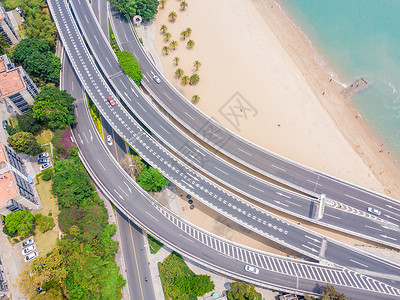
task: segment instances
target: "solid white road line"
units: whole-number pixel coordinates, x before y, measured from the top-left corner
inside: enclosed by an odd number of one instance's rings
[[[368,268],[368,266],[357,261],[351,259],[349,260],[355,263],[365,267]]]

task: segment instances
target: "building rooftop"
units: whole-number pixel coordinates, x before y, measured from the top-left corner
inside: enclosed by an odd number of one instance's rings
[[[4,61],[4,56],[0,56],[0,73],[4,72],[5,70],[6,72],[6,65]],[[0,13],[1,15],[1,10]]]
[[[25,89],[25,85],[22,78],[21,77],[18,69],[14,69],[14,70],[7,72],[0,73],[0,97],[3,98],[23,90]]]
[[[7,158],[4,146],[3,147],[3,143],[0,142],[0,162],[2,162],[6,160],[7,160]]]
[[[0,175],[0,209],[8,205],[9,200],[17,196],[19,193],[15,182],[15,178],[12,171],[11,170],[7,172]]]

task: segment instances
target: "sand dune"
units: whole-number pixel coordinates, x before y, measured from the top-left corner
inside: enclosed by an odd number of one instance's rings
[[[368,188],[400,198],[400,190],[397,183],[400,177],[399,169],[393,162],[395,158],[379,152],[380,141],[376,138],[361,118],[354,118],[357,113],[351,103],[345,100],[340,93],[342,87],[329,77],[315,59],[315,52],[302,34],[285,16],[274,2],[269,0],[187,0],[189,6],[186,11],[180,11],[178,1],[168,0],[164,8],[159,11],[155,23],[157,29],[163,24],[167,25],[173,39],[179,42],[178,48],[167,55],[161,53],[161,47],[168,44],[156,30],[156,49],[161,59],[165,76],[189,99],[195,94],[200,95],[201,99],[198,105],[200,109],[234,132],[272,151],[309,166]],[[189,76],[195,71],[192,65],[194,60],[201,60],[202,66],[199,71],[200,81],[197,86],[183,86],[174,75],[176,68],[172,60],[175,56],[181,57],[179,66]],[[227,113],[227,108],[240,109],[233,104],[239,96],[248,109],[246,117],[239,119],[239,123]],[[179,35],[187,26],[192,29],[191,38],[197,43],[192,50],[185,47],[186,41],[181,40]],[[167,15],[172,10],[177,12],[178,18],[173,24],[167,20]]]

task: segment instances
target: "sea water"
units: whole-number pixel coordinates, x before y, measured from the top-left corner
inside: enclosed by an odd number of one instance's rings
[[[332,68],[329,72],[340,82],[346,85],[361,77],[366,78],[371,84],[369,88],[351,99],[362,116],[367,122],[399,155],[400,151],[400,23],[400,1],[396,0],[381,1],[373,0],[360,0],[356,1],[340,0],[279,0],[277,2],[300,29],[309,39],[313,46],[322,55],[317,58],[323,66],[327,60]]]

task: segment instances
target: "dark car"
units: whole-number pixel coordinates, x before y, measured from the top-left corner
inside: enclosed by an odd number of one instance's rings
[[[47,158],[49,157],[49,153],[48,152],[44,152],[44,153],[38,155],[38,159]]]
[[[50,162],[52,161],[48,158],[41,158],[39,159],[38,160],[38,164],[52,163]]]
[[[115,106],[116,104],[116,103],[112,97],[110,96],[108,97],[107,98],[107,99],[111,106]]]
[[[6,130],[6,126],[8,125],[8,121],[7,120],[3,120],[2,123],[3,129]]]

